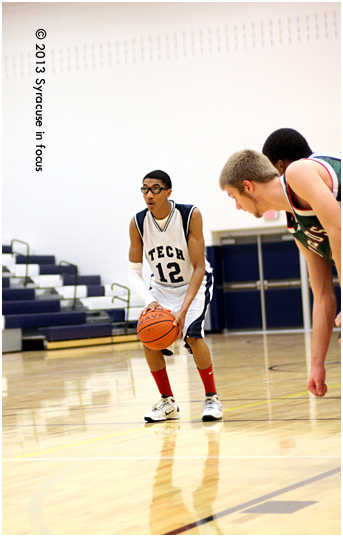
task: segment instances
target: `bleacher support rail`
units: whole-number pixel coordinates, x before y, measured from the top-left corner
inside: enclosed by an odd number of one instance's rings
[[[29,279],[28,277],[28,273],[29,249],[29,245],[27,242],[17,239],[13,239],[11,242],[12,255],[13,254],[22,255],[24,255],[19,252],[15,252],[13,248],[13,246],[14,242],[18,242],[25,245],[27,247],[26,256],[26,273],[24,282],[24,286],[25,288],[27,284]]]
[[[66,265],[74,267],[75,271],[75,275],[74,294],[73,305],[72,309],[75,310],[76,308],[77,293],[78,275],[78,268],[76,265],[66,261],[62,260],[61,262],[60,260],[59,266],[62,266],[62,264],[66,264]]]
[[[127,298],[122,297],[118,296],[117,295],[112,297],[112,304],[116,298],[117,299],[123,301],[127,303],[126,309],[126,313],[125,330],[127,333],[129,323],[129,319],[130,299],[130,289],[127,287],[123,285],[117,283],[113,283],[111,286],[111,291],[116,286],[120,287],[126,290],[127,292]]]

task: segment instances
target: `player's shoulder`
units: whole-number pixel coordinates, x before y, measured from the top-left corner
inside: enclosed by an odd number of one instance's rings
[[[190,228],[195,225],[193,215],[200,215],[200,210],[199,213],[196,206],[189,204],[179,204],[175,203],[175,211],[177,211],[181,217],[182,223],[187,241]]]
[[[287,168],[286,173],[283,175],[287,176],[287,182],[290,183],[294,181],[298,181],[299,179],[303,180],[303,174],[310,173],[317,169],[317,171],[321,169],[320,163],[316,159],[312,159],[312,154],[310,158],[305,158],[301,159],[291,162]]]
[[[132,218],[139,218],[143,217],[143,219],[146,215],[148,211],[148,209],[146,208],[142,210],[135,214],[136,215]]]
[[[143,235],[143,229],[144,221],[148,212],[148,208],[144,209],[135,214],[135,215],[133,218],[133,220],[141,236]]]
[[[190,204],[183,204],[175,203],[175,209],[180,212],[182,216],[186,216],[191,215],[194,211],[198,211],[200,212],[198,208],[194,205]]]
[[[187,204],[175,203],[175,208],[176,208],[181,211],[186,210],[188,210],[192,208],[195,208],[195,206],[191,204]]]
[[[134,215],[133,219],[136,223],[138,225],[142,225],[146,216],[148,212],[148,210],[147,208],[140,211]]]
[[[175,203],[175,210],[179,212],[183,221],[185,226],[185,223],[188,227],[189,225],[191,220],[193,221],[194,220],[193,215],[196,217],[201,217],[201,214],[199,210],[195,205],[187,204],[179,204]]]

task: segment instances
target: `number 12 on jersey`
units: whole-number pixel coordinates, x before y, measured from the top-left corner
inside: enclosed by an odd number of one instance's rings
[[[166,283],[170,283],[174,284],[176,283],[180,283],[184,281],[184,279],[182,276],[178,276],[181,272],[181,270],[179,264],[175,262],[171,262],[166,265],[168,272],[165,276],[161,262],[156,265],[159,274],[159,278],[161,282]],[[168,276],[169,280],[165,277]]]

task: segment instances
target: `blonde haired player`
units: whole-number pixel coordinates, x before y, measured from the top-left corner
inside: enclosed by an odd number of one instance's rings
[[[307,263],[314,300],[313,309],[312,363],[307,389],[317,397],[323,397],[327,391],[325,380],[326,372],[324,364],[333,330],[336,313],[336,297],[334,292],[331,266],[335,263],[340,283],[341,281],[341,153],[314,153],[309,157],[289,163],[285,172],[280,178],[279,172],[265,155],[253,150],[242,150],[232,155],[225,164],[220,176],[219,185],[235,201],[237,209],[247,211],[259,219],[268,210],[286,210],[287,225]],[[340,313],[336,319],[336,324],[340,327],[341,319]]]

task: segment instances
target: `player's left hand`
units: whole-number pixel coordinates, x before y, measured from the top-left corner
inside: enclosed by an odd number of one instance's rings
[[[180,311],[175,313],[174,312],[175,320],[173,323],[174,325],[178,325],[179,329],[178,338],[180,338],[181,337],[185,322],[185,313],[184,313]]]
[[[308,383],[307,388],[312,394],[318,397],[324,397],[327,392],[327,386],[325,382],[326,371],[324,366],[320,366],[312,367],[310,374]]]

